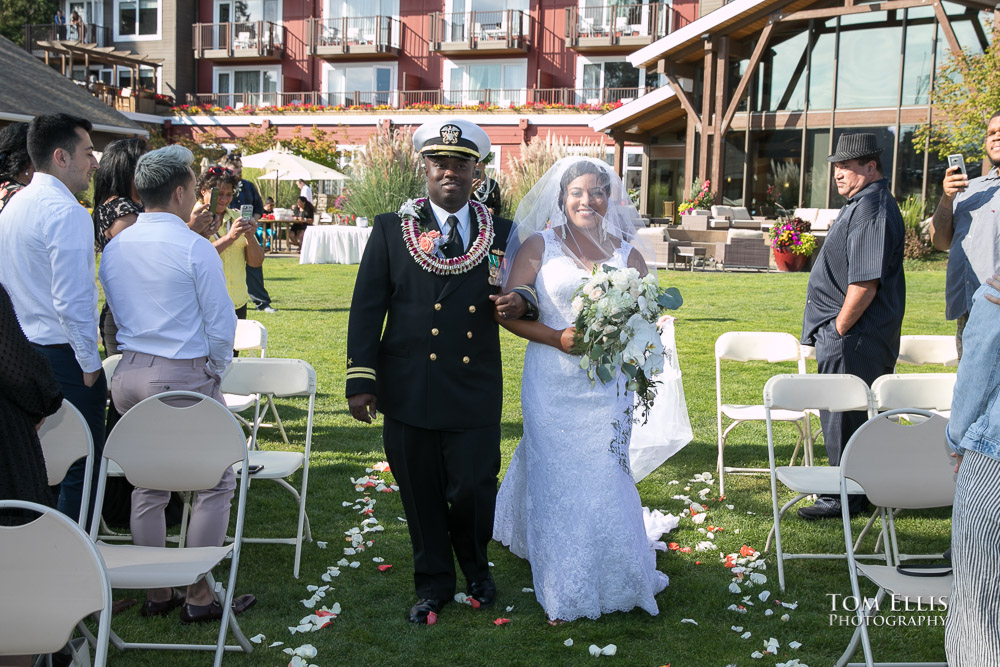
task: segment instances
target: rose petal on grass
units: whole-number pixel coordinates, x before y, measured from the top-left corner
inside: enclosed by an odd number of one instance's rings
[[[248,639],[252,642],[259,644],[265,639],[265,635],[263,634],[258,634]]]
[[[781,621],[783,622],[787,622],[791,619],[790,618],[789,614],[783,614],[780,618]]]
[[[505,625],[511,623],[510,619],[506,618],[498,618],[494,620],[494,625],[497,626]]]
[[[281,646],[285,643],[280,641],[275,641],[270,644],[269,647],[270,648]]]
[[[765,610],[764,614],[768,617],[772,615],[773,615],[773,610],[769,608]]]
[[[740,637],[740,638],[745,640],[751,637],[752,636],[751,632],[747,631],[743,633],[742,633]]]
[[[522,588],[522,593],[532,593],[535,591],[531,588],[524,587],[526,588]]]
[[[319,549],[326,549],[328,544],[327,542],[323,541],[317,541],[316,544]]]
[[[606,656],[613,656],[617,653],[617,648],[615,644],[609,644],[600,650],[600,654]]]
[[[567,647],[572,647],[573,645],[573,640],[572,638],[568,638],[562,643]]]
[[[509,613],[512,611],[513,611],[514,607],[512,604],[511,606],[507,606],[505,610],[508,614]]]
[[[740,594],[742,591],[740,587],[737,583],[733,582],[734,583],[730,583],[729,588],[730,593],[736,594]]]
[[[377,566],[379,571],[381,572],[385,572],[394,567],[390,564],[381,564]]]
[[[426,624],[429,625],[434,625],[437,620],[437,614],[434,612],[428,612]]]
[[[743,627],[741,626],[737,626],[733,625],[735,626],[731,626],[731,630],[738,633],[743,631]]]
[[[759,651],[754,651],[751,655],[750,657],[755,659],[759,659],[764,657],[764,654]]]
[[[601,649],[597,645],[591,644],[588,649],[590,655],[597,657],[601,655]]]
[[[788,647],[794,650],[797,649],[802,646],[801,642],[796,641],[792,641],[788,643]]]
[[[761,592],[758,596],[761,602],[766,602],[767,600],[770,596],[770,591],[766,590]],[[752,579],[752,574],[751,576],[751,581]]]
[[[689,623],[697,626],[698,622],[693,619],[687,618],[683,619],[681,619],[680,623]]]

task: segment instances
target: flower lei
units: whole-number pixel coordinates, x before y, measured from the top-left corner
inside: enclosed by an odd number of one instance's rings
[[[414,200],[407,200],[399,209],[403,239],[407,249],[416,262],[425,270],[438,275],[457,275],[468,271],[482,261],[489,251],[494,239],[494,229],[491,216],[486,206],[479,202],[471,201],[478,222],[478,235],[466,254],[453,258],[446,258],[427,252],[421,248],[419,240],[421,231],[418,219],[420,207],[426,202],[426,197]]]

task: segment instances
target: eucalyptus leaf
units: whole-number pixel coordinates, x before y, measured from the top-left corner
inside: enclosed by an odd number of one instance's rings
[[[657,304],[665,309],[672,310],[678,309],[684,302],[679,290],[675,287],[670,287],[657,297]]]
[[[606,384],[612,381],[612,374],[611,367],[606,365],[600,365],[596,369],[598,377]]]
[[[579,365],[580,368],[586,370],[588,367],[590,362],[590,358],[587,356],[582,356]]]

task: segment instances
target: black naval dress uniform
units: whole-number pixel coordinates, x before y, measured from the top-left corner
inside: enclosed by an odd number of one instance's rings
[[[398,213],[377,215],[358,273],[352,301],[348,331],[346,397],[362,393],[375,394],[377,410],[384,415],[383,439],[386,456],[400,489],[413,548],[415,589],[419,598],[449,600],[455,595],[456,575],[452,550],[469,584],[490,579],[486,547],[492,538],[498,472],[501,461],[499,445],[502,392],[502,373],[498,325],[493,318],[493,303],[488,297],[499,289],[490,283],[489,256],[464,273],[441,277],[420,266],[405,247]],[[511,226],[509,219],[493,218],[494,236],[490,254],[495,262],[502,257]],[[420,222],[427,230],[440,230],[429,203],[422,204]],[[470,246],[479,233],[475,211],[470,207]]]

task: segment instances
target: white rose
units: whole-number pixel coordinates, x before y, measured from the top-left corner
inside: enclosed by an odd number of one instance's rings
[[[572,304],[572,311],[576,317],[584,310],[585,305],[584,300],[581,296],[578,296],[573,299]]]
[[[605,294],[604,290],[600,287],[595,287],[589,291],[590,298],[594,301],[599,301]]]

